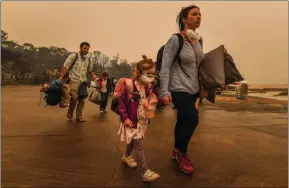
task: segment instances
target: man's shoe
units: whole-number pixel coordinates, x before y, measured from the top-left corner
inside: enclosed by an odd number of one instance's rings
[[[70,120],[74,119],[73,118],[73,114],[72,114],[68,112],[67,113],[67,118]]]

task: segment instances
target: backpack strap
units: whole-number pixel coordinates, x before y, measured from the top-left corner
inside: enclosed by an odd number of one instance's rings
[[[132,79],[127,79],[125,80],[125,84],[127,88],[128,92],[128,98],[130,101],[133,97],[134,91],[134,82],[132,81],[135,81],[131,78]]]
[[[174,63],[178,58],[178,61],[182,61],[180,60],[180,56],[179,55],[182,50],[184,42],[184,40],[181,34],[179,33],[175,33],[174,36],[175,34],[178,38],[179,44],[177,52],[173,60]],[[157,54],[157,61],[155,61],[160,63],[156,63],[157,67],[156,65],[156,69],[159,73],[161,69],[161,63],[164,49],[165,45],[163,45],[159,50]]]
[[[146,91],[146,96],[147,98],[150,97],[150,96],[153,92],[154,86],[152,83],[149,87],[148,85]],[[147,91],[148,91],[148,92],[147,93]]]
[[[78,53],[74,53],[76,54],[76,57],[73,62],[68,71],[72,69],[72,68],[76,62],[78,58]]]
[[[179,45],[178,50],[175,57],[173,62],[177,60],[178,60],[178,63],[181,69],[184,73],[185,74],[187,75],[186,76],[190,78],[190,77],[184,70],[182,66],[181,67],[181,62],[180,53],[182,50],[184,43],[184,39],[182,35],[180,34],[182,33],[175,33],[177,34],[173,34],[176,35],[178,37]]]
[[[182,50],[184,43],[184,39],[182,35],[180,34],[182,33],[175,33],[177,34],[173,34],[176,35],[178,38],[179,44],[177,52],[175,56],[174,61],[178,59],[179,63],[181,61],[180,57],[180,53]]]
[[[182,35],[180,34],[182,33],[177,33],[173,35],[176,35],[178,37],[179,45],[178,50],[174,59],[175,60],[173,61],[178,60],[179,65],[181,69],[184,73],[185,74],[190,78],[190,76],[186,73],[181,65],[181,62],[180,53],[182,50],[184,43],[184,39]],[[202,48],[203,50],[203,38],[201,37],[199,41]]]
[[[156,65],[156,69],[159,73],[161,69],[162,59],[163,53],[165,45],[163,45],[159,50],[157,54]]]

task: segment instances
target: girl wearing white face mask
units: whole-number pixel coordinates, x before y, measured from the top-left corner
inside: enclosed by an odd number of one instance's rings
[[[140,81],[141,79],[142,83],[147,84],[151,84],[154,80],[154,74],[142,74],[140,77]]]
[[[144,141],[146,129],[148,124],[148,120],[154,116],[154,111],[158,102],[158,99],[153,90],[152,83],[154,79],[155,69],[155,65],[153,61],[145,56],[144,55],[142,60],[137,63],[137,69],[131,81],[131,85],[126,87],[123,91],[118,100],[117,110],[121,118],[122,123],[119,130],[118,135],[120,135],[121,141],[126,141],[127,144],[126,151],[122,158],[122,161],[132,168],[139,166],[143,180],[149,182],[158,179],[160,175],[152,171],[148,168],[144,154]],[[128,92],[133,91],[132,99],[128,97]],[[132,151],[135,150],[135,157],[132,157]],[[128,87],[132,88],[134,89],[129,90]]]

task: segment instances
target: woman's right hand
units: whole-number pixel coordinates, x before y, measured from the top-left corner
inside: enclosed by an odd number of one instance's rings
[[[124,122],[124,125],[128,127],[133,127],[133,124],[131,120],[130,119],[126,119]]]

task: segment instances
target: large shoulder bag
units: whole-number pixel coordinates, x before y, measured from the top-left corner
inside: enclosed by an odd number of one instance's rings
[[[200,72],[198,60],[195,49],[193,46],[192,44],[192,46],[195,56],[196,61],[196,65],[198,72],[198,77],[200,90],[199,93],[199,98],[202,99],[208,97],[208,93],[206,89],[204,87],[202,81],[202,77],[200,76]],[[203,40],[200,40],[200,43],[203,48],[202,41]]]
[[[91,101],[91,102],[96,104],[99,105],[100,105],[101,99],[101,95],[98,89],[97,89],[91,93],[89,97],[89,101]]]

